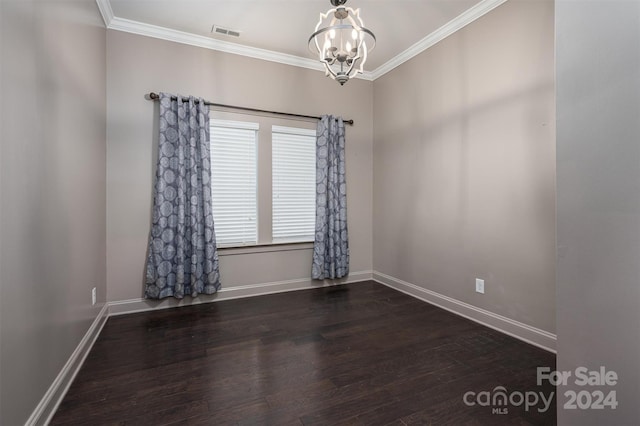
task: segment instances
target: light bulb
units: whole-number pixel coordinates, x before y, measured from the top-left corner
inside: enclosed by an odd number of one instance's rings
[[[353,31],[352,29],[352,33],[351,35],[353,40],[357,40],[358,36],[358,31],[354,29]]]
[[[346,43],[346,50],[348,54],[351,51],[352,47],[350,42],[348,40]]]
[[[329,37],[332,39],[334,39],[336,34],[335,29],[334,31],[333,29],[329,31]]]

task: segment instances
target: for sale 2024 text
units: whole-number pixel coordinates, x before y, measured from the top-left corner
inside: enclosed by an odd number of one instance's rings
[[[583,410],[592,409],[598,410],[609,409],[616,409],[618,404],[616,390],[612,388],[617,384],[618,376],[616,372],[602,366],[597,370],[590,370],[585,367],[579,367],[572,371],[553,371],[548,367],[539,367],[537,370],[537,384],[541,386],[545,380],[555,386],[570,386],[584,388],[577,390],[572,389],[564,392],[566,400],[563,405],[564,409],[579,409]]]

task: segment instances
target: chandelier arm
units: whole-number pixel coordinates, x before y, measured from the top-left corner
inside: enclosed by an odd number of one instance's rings
[[[352,72],[356,63],[356,61],[353,61],[349,66],[348,70],[345,72],[343,73],[351,78],[352,76]],[[356,75],[359,71],[358,68],[357,70],[356,68]]]

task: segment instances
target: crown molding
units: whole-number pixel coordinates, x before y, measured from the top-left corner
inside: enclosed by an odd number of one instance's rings
[[[324,68],[320,62],[312,59],[239,44],[176,30],[117,17],[113,17],[107,27],[109,29],[136,34],[179,43],[263,60],[324,72]],[[372,79],[370,71],[355,77],[371,81]],[[95,0],[100,1],[108,2],[108,0]]]
[[[194,46],[298,67],[324,72],[322,64],[316,60],[264,49],[242,45],[235,43],[153,25],[114,16],[109,0],[96,0],[106,26],[109,29],[131,33]],[[483,0],[379,67],[372,71],[366,71],[362,74],[357,74],[356,78],[372,81],[380,77],[444,39],[507,1],[508,0]]]
[[[111,22],[114,18],[113,11],[109,0],[96,0],[97,5],[101,14],[106,27],[109,28]]]
[[[304,58],[293,55],[243,45],[185,32],[126,19],[114,17],[108,27],[109,29],[131,33],[194,46],[249,57],[315,70],[323,70],[322,64],[309,58]]]
[[[407,61],[421,53],[452,34],[466,26],[507,1],[508,0],[483,0],[457,17],[447,23],[393,58],[371,72],[373,80],[377,79]]]

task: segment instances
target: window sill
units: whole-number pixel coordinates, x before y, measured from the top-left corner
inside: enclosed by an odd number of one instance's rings
[[[273,252],[304,250],[313,250],[313,242],[283,242],[281,243],[276,243],[258,244],[243,246],[221,247],[218,248],[218,252],[219,256],[226,256],[250,254]]]

